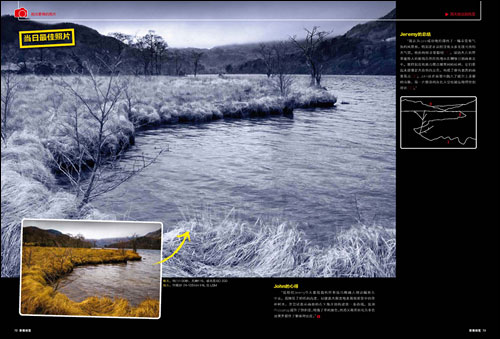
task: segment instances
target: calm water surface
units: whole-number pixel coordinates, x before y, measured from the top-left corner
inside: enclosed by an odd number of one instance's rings
[[[151,298],[159,300],[161,279],[160,281],[160,265],[152,265],[161,260],[161,255],[160,250],[136,250],[143,259],[140,261],[130,261],[126,263],[112,264],[87,265],[74,268],[73,272],[63,278],[61,282],[62,287],[58,291],[64,294],[74,301],[79,302],[91,296],[106,296],[112,298],[127,298],[132,306],[138,306],[141,302],[147,298]]]
[[[293,118],[281,117],[245,120],[222,120],[206,124],[170,126],[138,133],[135,145],[126,155],[154,154],[160,148],[169,146],[169,152],[163,153],[156,163],[115,190],[95,201],[94,205],[104,212],[113,213],[120,219],[162,221],[167,231],[187,214],[208,208],[215,212],[227,213],[234,207],[238,216],[252,223],[258,218],[280,217],[297,224],[304,230],[308,238],[318,244],[327,243],[336,230],[353,225],[359,213],[365,222],[393,226],[395,221],[395,78],[391,76],[325,76],[323,83],[339,97],[337,107],[330,109],[295,110]],[[126,165],[131,159],[123,159]]]

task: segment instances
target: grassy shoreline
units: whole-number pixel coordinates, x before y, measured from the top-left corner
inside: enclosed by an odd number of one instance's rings
[[[279,219],[268,221],[260,221],[251,225],[234,217],[214,216],[205,212],[178,224],[175,228],[164,234],[163,257],[170,255],[178,245],[177,235],[190,230],[191,241],[185,243],[183,249],[162,265],[163,277],[357,277],[396,277],[396,228],[376,225],[367,226],[360,223],[349,228],[338,231],[331,243],[324,247],[313,245],[306,238],[305,233],[295,225]]]
[[[19,86],[19,94],[13,106],[13,112],[9,122],[7,143],[2,140],[1,160],[1,225],[1,254],[2,260],[1,277],[19,277],[20,219],[25,218],[90,219],[106,220],[114,218],[88,205],[78,210],[78,202],[74,194],[58,186],[55,166],[50,155],[60,158],[71,158],[75,154],[76,142],[61,126],[68,122],[68,113],[75,109],[75,101],[68,95],[63,95],[58,91],[53,79],[42,76],[26,75]],[[294,108],[305,107],[332,107],[337,99],[331,92],[308,87],[308,77],[297,77],[287,98],[279,96],[271,80],[263,76],[233,76],[225,78],[203,76],[198,78],[160,77],[149,78],[137,77],[124,77],[123,81],[129,81],[128,94],[118,102],[108,124],[110,135],[106,140],[104,156],[111,156],[133,144],[136,131],[169,124],[188,123],[202,123],[224,118],[237,119],[291,114]],[[81,106],[82,115],[78,123],[86,140],[96,140],[95,123]],[[90,79],[68,76],[64,78],[84,93],[91,89]]]
[[[49,77],[25,76],[19,88],[22,95],[16,100],[7,145],[2,140],[2,169],[1,173],[2,209],[2,258],[1,277],[14,277],[19,275],[20,220],[25,217],[52,218],[109,219],[109,216],[89,206],[79,211],[74,194],[59,189],[48,152],[70,156],[75,148],[75,141],[57,128],[66,112],[72,109],[72,101],[54,90],[53,82]],[[154,82],[144,78],[131,78],[129,101],[124,99],[117,105],[117,110],[108,124],[113,136],[107,141],[107,153],[112,154],[122,147],[127,148],[134,140],[135,132],[139,129],[156,128],[161,125],[188,122],[206,122],[221,118],[244,118],[252,115],[265,116],[287,112],[293,107],[310,107],[314,105],[333,105],[337,99],[329,92],[312,89],[307,86],[307,77],[300,78],[294,86],[291,97],[287,99],[279,97],[268,79],[261,77],[231,77],[224,79],[213,77],[185,78],[157,77]],[[91,119],[87,116],[80,121],[81,127],[87,131],[86,139],[94,138]],[[72,81],[83,88],[90,85],[83,80],[73,77]]]
[[[83,316],[145,317],[159,317],[159,300],[146,299],[138,307],[132,307],[126,299],[121,298],[111,299],[107,297],[90,297],[80,302],[73,301],[63,294],[55,290],[52,283],[69,273],[77,266],[92,264],[115,263],[137,260],[142,260],[139,255],[129,250],[125,251],[112,249],[94,249],[23,246],[23,256],[21,284],[21,314],[30,314],[74,315]]]

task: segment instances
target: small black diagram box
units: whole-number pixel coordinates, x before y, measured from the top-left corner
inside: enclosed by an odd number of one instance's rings
[[[477,149],[477,97],[473,96],[400,96],[400,148],[405,149]]]

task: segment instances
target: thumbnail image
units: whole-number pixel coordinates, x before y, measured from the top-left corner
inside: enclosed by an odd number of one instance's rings
[[[20,315],[46,315],[69,316],[159,318],[160,314],[161,272],[161,247],[162,227],[161,223],[132,222],[55,220],[45,219],[24,219],[22,229],[22,241],[20,295]]]
[[[425,97],[405,96],[400,97],[400,126],[401,148],[433,148],[448,149],[452,148],[463,149],[467,148],[472,149],[477,148],[477,98],[464,96],[429,96]]]
[[[153,13],[140,2],[107,3],[97,1],[93,10],[106,20],[90,21],[84,3],[54,3],[51,22],[35,16],[22,21],[9,14],[2,16],[2,75],[2,128],[1,151],[2,175],[2,277],[18,277],[20,272],[21,219],[26,218],[158,221],[163,223],[162,276],[167,277],[396,277],[396,227],[395,216],[396,84],[395,2],[292,2],[156,2]],[[13,2],[2,2],[2,13],[13,13],[18,4]],[[69,297],[73,293],[62,287],[56,291],[78,304],[86,301]],[[31,254],[47,258],[44,246]],[[70,251],[56,246],[56,257]],[[131,315],[140,306],[129,303]],[[23,261],[30,247],[23,244]],[[36,9],[25,6],[29,14]],[[71,7],[71,17],[64,17]]]

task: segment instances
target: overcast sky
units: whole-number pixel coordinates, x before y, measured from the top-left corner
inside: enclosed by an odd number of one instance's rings
[[[144,35],[150,30],[154,30],[166,40],[170,47],[187,47],[210,48],[216,46],[231,44],[281,40],[286,39],[291,35],[304,36],[304,27],[320,26],[322,30],[333,31],[334,36],[343,34],[355,25],[366,21],[328,21],[332,19],[374,19],[383,16],[395,8],[395,1],[374,2],[370,1],[353,2],[319,1],[228,1],[168,1],[160,2],[130,1],[112,2],[100,1],[96,2],[64,1],[20,1],[20,6],[26,8],[29,12],[55,12],[56,15],[46,22],[74,22],[94,28],[102,34],[113,32],[119,32],[135,35]],[[1,14],[13,14],[18,5],[18,1],[1,1]],[[44,21],[45,17],[33,17],[34,20]]]
[[[87,239],[97,239],[123,237],[129,237],[135,234],[142,236],[150,232],[155,231],[161,228],[161,223],[145,223],[109,222],[77,221],[34,220],[30,219],[26,219],[23,224],[24,227],[33,226],[43,229],[54,229],[66,234],[76,235],[81,234]]]

